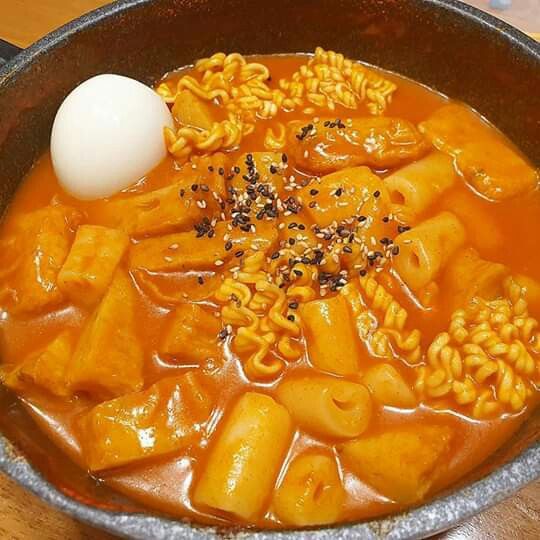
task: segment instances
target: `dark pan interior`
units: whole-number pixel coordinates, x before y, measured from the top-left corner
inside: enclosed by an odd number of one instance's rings
[[[47,146],[53,117],[63,97],[81,81],[97,73],[112,72],[130,76],[151,84],[165,72],[217,51],[251,53],[309,52],[319,45],[408,76],[473,106],[507,134],[535,164],[540,164],[540,45],[505,24],[453,0],[203,0],[126,0],[97,11],[45,38],[0,70],[0,210],[5,209],[15,189],[34,161]],[[538,415],[526,424],[516,439],[465,482],[486,474],[495,467],[511,459],[538,439]],[[0,407],[5,408],[10,400],[0,399]],[[451,519],[455,522],[465,516],[462,512]],[[428,531],[435,532],[440,525],[432,524]]]

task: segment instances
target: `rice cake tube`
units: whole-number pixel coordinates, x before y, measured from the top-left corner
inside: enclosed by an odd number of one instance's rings
[[[440,152],[435,152],[423,158],[396,171],[384,180],[389,192],[391,200],[394,205],[393,212],[399,214],[402,219],[409,222],[415,219],[426,209],[447,189],[453,185],[457,177],[454,169],[452,157]]]
[[[444,211],[396,237],[395,243],[399,248],[399,256],[394,258],[394,266],[402,279],[413,291],[417,291],[436,279],[456,250],[464,244],[466,237],[465,228],[453,213]]]
[[[370,393],[364,385],[328,376],[307,376],[285,380],[278,388],[277,393],[278,398],[288,409],[297,423],[304,429],[317,435],[333,437],[357,437],[368,427],[371,417],[372,407]]]
[[[274,497],[273,505],[277,515],[285,524],[300,526],[308,526],[334,523],[339,520],[342,513],[346,495],[339,474],[336,462],[334,457],[320,452],[309,452],[296,457],[290,465],[283,481]]]
[[[195,488],[193,498],[195,504],[232,514],[238,518],[251,522],[260,515],[270,498],[280,469],[292,438],[292,423],[288,411],[267,395],[248,391],[239,399],[218,433],[210,452],[207,463]]]

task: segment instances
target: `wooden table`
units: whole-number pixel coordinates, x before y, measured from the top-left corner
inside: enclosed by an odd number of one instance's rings
[[[82,524],[49,507],[8,479],[2,476],[0,480],[0,538],[12,540],[112,540],[112,536]],[[438,540],[530,540],[540,539],[540,481],[529,486],[510,499],[471,519],[447,533],[438,536]],[[85,12],[108,3],[106,0],[0,0],[0,37],[23,48],[53,29]],[[540,8],[537,0],[514,0],[515,10],[504,13],[505,18],[529,32],[540,31]],[[488,0],[469,0],[472,4],[487,8]]]

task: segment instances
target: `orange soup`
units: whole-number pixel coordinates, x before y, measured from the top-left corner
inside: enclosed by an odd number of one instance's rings
[[[64,192],[46,152],[19,188],[1,228],[1,378],[48,437],[88,475],[152,509],[204,523],[272,528],[313,526],[366,519],[422,503],[479,465],[516,431],[537,405],[540,370],[540,240],[533,230],[540,211],[537,172],[508,140],[472,110],[411,81],[318,48],[314,55],[249,57],[220,53],[165,77],[154,89],[171,109],[175,125],[164,132],[169,156],[137,183],[109,198],[83,202]]]

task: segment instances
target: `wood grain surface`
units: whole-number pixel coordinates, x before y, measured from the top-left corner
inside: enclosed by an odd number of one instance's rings
[[[80,523],[50,507],[6,477],[0,475],[0,540],[113,540],[113,536]],[[540,538],[540,482],[536,482],[504,502],[475,517],[446,533],[437,536],[437,540],[536,540]],[[45,34],[85,12],[108,3],[103,0],[0,0],[0,38],[24,48]],[[513,0],[513,9],[505,12],[492,12],[501,15],[510,22],[531,33],[540,32],[540,0]],[[472,5],[488,8],[488,0],[469,0]]]

